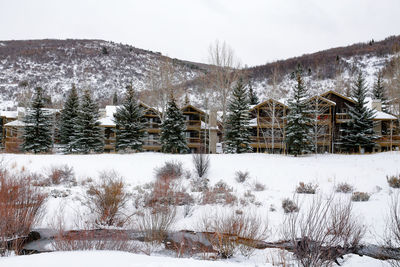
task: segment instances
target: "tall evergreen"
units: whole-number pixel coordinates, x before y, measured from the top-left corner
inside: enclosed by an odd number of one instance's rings
[[[239,80],[232,93],[232,98],[229,103],[228,108],[228,113],[225,132],[225,142],[224,149],[226,153],[244,153],[253,151],[250,145],[250,137],[249,114],[249,102],[248,93],[246,89],[243,84],[242,79]]]
[[[77,151],[85,154],[93,152],[99,152],[103,151],[104,146],[103,141],[102,131],[100,127],[98,122],[99,116],[99,112],[97,104],[92,100],[90,93],[87,89],[83,95],[81,100],[78,117],[77,126],[77,134],[76,147]]]
[[[30,108],[27,109],[26,114],[24,120],[24,129],[22,149],[25,151],[34,153],[47,152],[51,149],[53,144],[52,133],[52,114],[48,111],[44,110],[44,106],[43,91],[41,87],[35,88],[35,92],[32,103]]]
[[[299,66],[295,72],[297,83],[293,91],[293,96],[288,102],[288,113],[286,118],[287,122],[285,130],[286,132],[285,141],[287,145],[288,152],[296,156],[302,154],[310,152],[312,147],[312,138],[311,134],[312,126],[312,119],[310,115],[312,108],[309,101],[307,101],[307,91],[302,79],[302,74],[301,69]]]
[[[374,145],[374,140],[377,138],[374,133],[373,128],[373,121],[374,111],[369,109],[365,106],[367,102],[365,99],[366,98],[367,90],[365,80],[361,72],[360,72],[351,92],[351,96],[356,102],[354,107],[348,105],[350,120],[347,125],[343,130],[343,135],[342,140],[343,146],[352,152],[361,152],[361,148],[372,148]]]
[[[144,122],[143,111],[135,97],[135,94],[133,89],[130,85],[127,89],[125,98],[124,102],[121,107],[119,107],[114,115],[114,120],[116,124],[116,149],[119,151],[129,150],[138,151],[142,151],[144,132]]]
[[[160,140],[162,147],[162,152],[173,153],[188,153],[189,151],[184,133],[185,131],[185,122],[184,117],[182,113],[177,106],[175,100],[171,94],[171,96],[167,104],[167,108],[164,121],[162,122],[161,129],[161,135]]]
[[[382,73],[380,72],[378,72],[373,88],[373,98],[377,100],[380,100],[382,105],[382,111],[387,111],[387,105],[388,101],[385,95],[385,89],[382,78]]]
[[[257,95],[253,88],[252,84],[250,81],[248,85],[249,91],[248,90],[249,94],[250,105],[257,105],[259,104],[259,100]]]
[[[113,97],[112,101],[112,105],[114,105],[114,106],[119,104],[117,91],[115,91]]]
[[[78,118],[79,112],[79,100],[77,92],[75,85],[73,85],[67,97],[66,101],[62,110],[61,109],[60,124],[60,128],[59,132],[60,142],[65,153],[71,153],[76,151],[77,129]]]

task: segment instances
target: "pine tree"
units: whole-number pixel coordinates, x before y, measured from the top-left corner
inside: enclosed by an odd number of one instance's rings
[[[138,151],[142,151],[144,132],[144,121],[143,112],[136,99],[134,91],[131,86],[127,88],[125,99],[121,107],[119,107],[114,115],[114,120],[116,124],[116,148],[118,151],[131,150]]]
[[[382,79],[382,73],[380,72],[378,72],[374,85],[373,90],[373,98],[377,100],[380,100],[382,105],[382,111],[386,112],[387,110],[387,105],[388,101],[385,95],[385,90]]]
[[[116,106],[117,105],[119,104],[118,97],[118,95],[116,91],[115,90],[112,101],[112,105]],[[127,88],[128,90],[128,87]]]
[[[344,136],[343,134],[342,140],[343,146],[350,151],[357,152],[355,151],[361,152],[361,149],[370,147],[370,148],[374,146],[374,140],[377,138],[374,134],[373,125],[373,121],[374,111],[370,110],[365,106],[366,102],[365,97],[366,99],[367,89],[365,80],[361,72],[360,72],[351,92],[351,96],[356,102],[354,107],[348,105],[350,120],[347,125],[343,130]]]
[[[244,153],[253,151],[250,145],[249,108],[249,104],[248,93],[246,89],[243,84],[242,79],[239,80],[232,93],[232,98],[228,106],[228,113],[225,132],[225,144],[224,149],[226,153]]]
[[[253,89],[252,84],[250,81],[248,85],[249,91],[250,106],[251,105],[258,105],[259,101],[258,97],[256,93]]]
[[[162,151],[169,153],[188,153],[189,151],[184,133],[185,129],[185,124],[184,117],[182,113],[177,106],[172,94],[167,104],[167,108],[164,121],[162,122],[161,129],[161,134],[160,141],[162,145]]]
[[[312,127],[312,119],[310,113],[312,109],[309,101],[307,101],[307,92],[306,88],[303,83],[301,72],[302,74],[301,67],[298,67],[295,73],[297,82],[293,92],[293,96],[288,102],[288,107],[287,122],[285,131],[286,131],[285,141],[287,145],[289,153],[296,156],[302,154],[310,152],[312,147],[312,137],[311,133]]]
[[[60,121],[60,128],[59,132],[60,142],[62,146],[65,153],[71,153],[76,151],[77,127],[78,118],[79,110],[79,100],[77,92],[75,85],[73,85],[67,97],[67,99],[61,112]]]
[[[43,152],[47,152],[51,149],[53,144],[52,135],[52,116],[49,111],[44,110],[43,90],[39,87],[35,88],[35,93],[31,107],[27,111],[24,120],[25,125],[24,130],[22,149],[25,151],[30,152],[38,153]]]
[[[79,110],[77,125],[77,134],[76,147],[77,151],[85,154],[93,152],[99,152],[103,151],[104,146],[103,142],[102,131],[97,122],[99,115],[98,107],[91,97],[90,93],[87,89],[82,97],[81,104]]]

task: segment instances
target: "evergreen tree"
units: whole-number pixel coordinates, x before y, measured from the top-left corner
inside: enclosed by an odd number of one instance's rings
[[[116,149],[119,151],[128,150],[141,151],[143,145],[144,129],[143,112],[136,99],[134,91],[131,86],[127,88],[125,99],[121,107],[119,107],[114,115],[114,120],[116,124]]]
[[[293,92],[293,96],[288,102],[288,109],[286,129],[286,134],[285,141],[287,145],[289,153],[296,156],[300,154],[309,153],[312,147],[312,137],[311,133],[312,127],[312,119],[310,113],[312,109],[309,101],[307,101],[307,92],[306,88],[303,83],[301,72],[302,73],[300,66],[296,71],[296,77],[297,83],[295,87]]]
[[[79,100],[77,92],[75,85],[73,85],[67,97],[64,107],[61,111],[60,122],[60,128],[59,132],[60,142],[62,146],[65,153],[70,153],[76,151],[77,130],[77,126],[79,111]]]
[[[53,144],[52,135],[52,114],[48,111],[44,110],[44,106],[43,91],[41,87],[35,88],[35,93],[31,107],[27,109],[24,121],[25,124],[24,129],[23,141],[22,148],[24,151],[38,153],[43,152],[47,152],[51,149]]]
[[[177,106],[172,94],[167,104],[167,108],[164,121],[162,122],[161,129],[161,134],[160,141],[162,145],[162,151],[169,153],[188,153],[189,151],[184,133],[185,129],[185,124],[184,117],[182,113]]]
[[[382,111],[387,111],[387,103],[388,103],[387,99],[385,95],[385,90],[382,79],[382,73],[380,72],[378,72],[373,88],[373,98],[377,100],[380,100],[382,105]]]
[[[248,85],[249,91],[250,106],[251,105],[256,105],[260,102],[259,101],[258,97],[256,93],[253,89],[252,84],[250,81]]]
[[[369,109],[365,106],[366,104],[366,99],[367,89],[364,78],[361,72],[360,72],[351,92],[351,96],[356,102],[354,107],[348,105],[350,120],[347,125],[343,130],[344,136],[343,134],[342,140],[343,146],[347,148],[350,151],[357,152],[355,151],[361,152],[361,149],[370,147],[370,148],[374,146],[374,141],[376,137],[373,130],[373,121],[374,111]]]
[[[225,132],[225,144],[224,149],[226,153],[244,153],[253,151],[250,145],[249,108],[249,104],[248,93],[245,87],[243,86],[242,79],[239,79],[237,84],[232,93],[232,98],[228,106],[228,113]]]
[[[87,89],[82,97],[81,104],[79,110],[77,124],[77,134],[76,147],[77,151],[87,154],[93,152],[99,152],[103,151],[104,146],[103,141],[102,130],[98,125],[99,113],[97,104],[92,100],[90,93]]]
[[[115,90],[112,101],[112,105],[116,106],[117,105],[119,104],[118,97],[118,95],[116,91]],[[127,88],[128,90],[128,87]]]

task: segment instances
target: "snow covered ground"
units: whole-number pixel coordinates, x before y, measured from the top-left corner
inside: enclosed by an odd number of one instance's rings
[[[295,157],[280,155],[256,154],[210,155],[210,170],[207,176],[210,180],[210,186],[222,180],[234,189],[234,193],[239,199],[250,189],[257,200],[243,207],[239,202],[231,206],[194,205],[190,216],[183,217],[183,208],[181,206],[174,229],[179,230],[184,229],[195,230],[201,217],[219,210],[229,210],[255,211],[268,220],[271,231],[269,240],[279,240],[279,234],[285,215],[281,207],[282,199],[293,196],[296,186],[301,182],[319,184],[317,193],[325,197],[330,196],[339,182],[346,182],[354,186],[355,190],[370,193],[372,198],[367,202],[354,202],[354,211],[368,229],[363,242],[380,243],[384,233],[388,211],[388,205],[395,189],[389,187],[386,180],[386,175],[395,175],[400,173],[400,151],[365,155],[334,155],[330,154]],[[138,153],[136,154],[66,155],[34,155],[2,154],[3,162],[9,171],[24,171],[46,174],[51,167],[66,164],[73,167],[78,185],[60,185],[47,188],[49,192],[54,189],[67,192],[65,197],[49,197],[46,216],[38,227],[50,227],[59,211],[63,212],[70,228],[74,227],[77,214],[85,214],[85,208],[82,204],[82,198],[86,190],[82,183],[89,178],[96,180],[102,171],[114,170],[122,176],[129,185],[128,189],[134,191],[135,186],[155,181],[155,168],[160,167],[167,161],[175,160],[182,163],[185,170],[191,171],[194,177],[194,168],[191,155],[172,155],[157,153]],[[166,259],[156,256],[152,257],[113,252],[77,252],[75,253],[58,253],[0,259],[0,266],[25,266],[28,261],[30,266],[38,266],[42,262],[60,262],[59,258],[73,266],[72,262],[79,262],[79,258],[99,260],[99,265],[93,264],[93,266],[104,266],[108,259],[117,266],[179,266],[184,264],[194,266],[206,263],[188,259],[184,260],[171,258]],[[249,259],[238,257],[231,259],[229,264],[238,260],[241,265],[255,266],[266,263],[271,251],[257,251],[255,256]],[[346,266],[380,266],[385,263],[368,258],[369,257],[349,256]],[[243,183],[238,183],[235,179],[235,171],[249,171],[250,179]],[[253,191],[255,182],[265,184],[265,191]],[[302,204],[312,199],[313,195],[300,195],[299,200]],[[225,262],[206,262],[212,266],[224,266]],[[342,198],[349,198],[350,194],[340,194]],[[271,211],[271,207],[275,207],[275,211]]]

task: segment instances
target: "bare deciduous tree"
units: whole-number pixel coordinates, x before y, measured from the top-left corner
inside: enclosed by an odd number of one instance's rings
[[[220,42],[217,40],[209,46],[209,63],[213,65],[211,68],[211,72],[209,76],[209,86],[216,94],[218,101],[217,106],[222,112],[223,123],[225,122],[228,102],[228,98],[229,98],[233,87],[238,78],[239,74],[238,70],[240,67],[239,61],[236,57],[232,48],[225,42]]]

